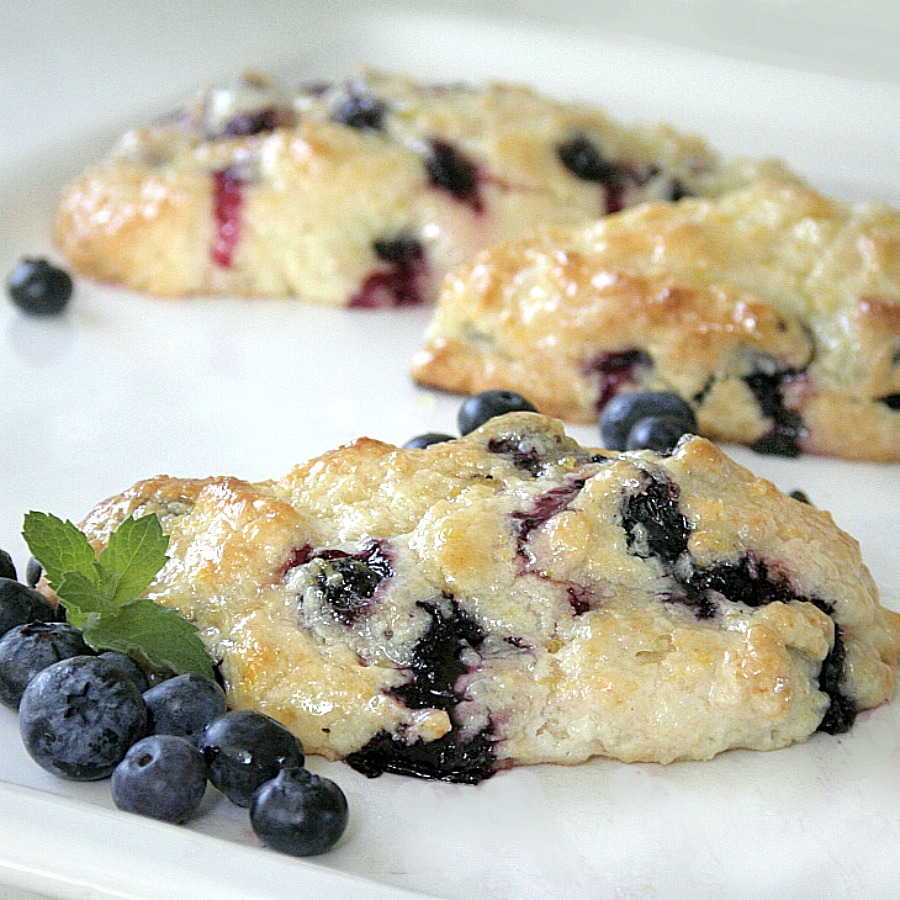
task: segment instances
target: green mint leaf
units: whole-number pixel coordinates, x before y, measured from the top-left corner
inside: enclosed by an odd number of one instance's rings
[[[56,590],[58,598],[65,608],[70,622],[76,627],[82,628],[90,615],[102,615],[115,609],[104,592],[82,572],[74,571],[66,571],[62,576]]]
[[[23,529],[23,535],[31,553],[42,565],[50,585],[56,590],[66,572],[80,572],[90,579],[95,579],[95,552],[85,535],[69,520],[64,521],[55,516],[33,511],[26,514]]]
[[[197,632],[196,626],[184,619],[174,610],[147,599],[142,599],[116,608],[85,625],[84,636],[86,642],[95,649],[110,649],[124,652],[139,651],[156,666],[171,669],[178,673],[194,673],[209,678],[213,677],[212,662]]]
[[[110,581],[111,590],[110,598],[113,603],[120,606],[140,597],[146,590],[167,560],[166,551],[170,540],[164,533],[157,517],[151,514],[137,519],[130,517],[124,521],[110,535],[107,546],[101,551],[98,562],[103,571],[116,580],[114,584]]]

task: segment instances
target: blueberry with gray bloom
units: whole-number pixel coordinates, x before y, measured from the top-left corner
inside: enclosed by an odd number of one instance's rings
[[[315,775],[300,767],[281,769],[275,778],[262,785],[254,795],[250,808],[250,822],[255,833],[265,844],[281,852],[301,857],[321,854],[331,849],[344,833],[349,819],[347,801],[341,789],[331,780]]]
[[[150,685],[149,677],[145,669],[133,658],[127,654],[119,651],[104,651],[98,655],[115,665],[123,671],[135,684],[142,693],[148,689]]]
[[[54,621],[57,617],[57,611],[41,593],[14,580],[7,578],[0,578],[0,636],[14,627],[36,621]]]
[[[63,659],[81,655],[93,655],[91,648],[86,644],[80,631],[67,623],[57,622],[35,622],[11,628],[0,640],[0,702],[12,709],[17,709],[23,692],[32,678],[45,668]]]
[[[39,561],[34,557],[30,557],[26,565],[26,584],[30,587],[35,587],[40,580],[43,573],[43,568]]]
[[[72,277],[65,271],[42,258],[24,258],[14,267],[7,280],[7,289],[11,300],[17,307],[28,315],[39,316],[48,316],[60,313],[67,306],[73,291]]]
[[[469,397],[461,406],[458,413],[457,422],[460,434],[465,435],[475,430],[492,418],[508,413],[524,411],[536,412],[532,403],[518,393],[507,390],[497,389],[484,391]]]
[[[303,747],[299,740],[277,721],[259,712],[248,710],[231,711],[213,720],[204,730],[198,741],[198,747],[207,766],[210,781],[237,806],[249,807],[254,793],[261,785],[273,778],[286,766],[303,766],[305,759]]]
[[[209,723],[226,713],[227,705],[225,694],[221,687],[213,680],[189,673],[166,680],[145,691],[143,697],[148,709],[150,731],[155,734],[164,734],[184,737],[196,744],[200,735]]]
[[[693,410],[689,404],[676,394],[666,391],[649,391],[645,392],[627,392],[616,395],[606,404],[600,417],[600,428],[603,445],[608,449],[619,451],[626,449],[629,434],[634,426],[642,419],[650,417],[666,417],[678,420],[684,425],[684,433],[697,433],[697,422]]]
[[[0,577],[6,578],[14,581],[18,578],[16,569],[13,561],[10,555],[7,551],[0,549]]]
[[[55,663],[37,674],[26,687],[19,706],[19,725],[23,744],[34,760],[52,774],[72,780],[89,781],[107,777],[121,760],[131,745],[146,734],[147,710],[140,693],[134,683],[113,664],[96,656],[78,656]]]
[[[625,449],[629,451],[647,449],[662,455],[670,454],[678,442],[688,431],[684,420],[668,416],[650,416],[638,420],[631,429],[627,437]]]
[[[207,783],[206,766],[196,746],[186,738],[170,735],[151,735],[140,740],[132,746],[112,773],[111,786],[113,800],[119,809],[172,823],[183,823],[197,810],[203,798]]]

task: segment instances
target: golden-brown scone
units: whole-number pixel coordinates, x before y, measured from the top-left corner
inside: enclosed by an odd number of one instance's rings
[[[730,748],[774,749],[805,740],[816,731],[845,732],[858,712],[890,699],[900,650],[900,615],[883,608],[855,541],[836,527],[829,514],[794,500],[735,463],[702,437],[685,438],[668,458],[644,451],[615,456],[580,447],[553,418],[517,412],[491,421],[466,437],[412,451],[365,438],[300,465],[280,480],[253,484],[231,477],[185,480],[163,477],[145,481],[94,508],[82,526],[98,547],[127,515],[155,513],[170,536],[169,559],[149,594],[195,621],[213,657],[219,660],[232,706],[262,710],[292,728],[310,752],[343,759],[368,775],[388,771],[474,783],[508,766],[547,762],[577,763],[599,754],[627,761],[704,760]]]
[[[767,174],[793,178],[779,162],[723,161],[698,137],[679,134],[667,126],[624,127],[589,106],[556,102],[518,85],[423,85],[395,75],[365,72],[342,83],[291,90],[266,77],[249,76],[227,88],[212,89],[175,115],[125,134],[110,154],[66,189],[58,210],[54,235],[76,272],[163,296],[206,294],[289,296],[336,306],[404,305],[433,299],[444,272],[490,244],[523,236],[538,224],[577,224],[644,200],[718,194]]]
[[[419,383],[465,394],[499,387],[522,393],[543,412],[575,422],[591,422],[619,390],[671,390],[693,405],[703,435],[787,455],[805,452],[879,461],[900,460],[900,213],[884,204],[838,204],[805,187],[764,181],[716,199],[649,204],[619,213],[587,227],[544,230],[534,237],[488,249],[447,278],[423,347],[414,360],[414,376]]]

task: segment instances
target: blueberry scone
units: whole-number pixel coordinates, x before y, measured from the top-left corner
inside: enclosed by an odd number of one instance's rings
[[[678,134],[668,127],[624,127],[590,106],[558,103],[523,87],[497,84],[479,88],[457,85],[422,85],[394,75],[364,72],[341,83],[291,90],[268,78],[252,75],[227,88],[212,89],[173,116],[125,134],[109,156],[73,183],[63,195],[56,220],[56,240],[77,272],[162,296],[209,294],[292,296],[322,304],[365,307],[412,304],[433,299],[443,274],[489,244],[521,237],[539,223],[576,224],[645,200],[715,195],[764,175],[793,178],[779,162],[722,161],[700,138]]]
[[[833,733],[849,730],[858,712],[889,700],[900,650],[900,614],[883,608],[855,541],[836,527],[829,514],[795,500],[736,464],[703,437],[685,437],[669,457],[641,451],[616,455],[584,448],[566,435],[560,422],[532,412],[497,417],[466,437],[412,451],[364,438],[300,465],[280,480],[253,484],[231,477],[185,480],[163,477],[142,482],[94,508],[82,526],[98,547],[128,514],[157,514],[170,538],[169,557],[149,595],[195,621],[223,676],[232,707],[261,709],[295,731],[308,751],[343,760],[370,776],[385,771],[473,783],[509,766],[548,762],[574,764],[599,755],[630,761],[704,760],[730,748],[774,749],[805,739],[818,730]]]
[[[792,455],[804,452],[883,461],[900,460],[900,212],[883,204],[841,204],[799,185],[762,181],[719,198],[647,204],[582,227],[547,229],[530,238],[489,249],[447,278],[423,347],[414,360],[414,376],[421,384],[464,393],[504,387],[526,395],[542,412],[576,422],[593,422],[613,395],[624,390],[669,390],[693,405],[702,433],[711,438],[747,444],[761,451]]]

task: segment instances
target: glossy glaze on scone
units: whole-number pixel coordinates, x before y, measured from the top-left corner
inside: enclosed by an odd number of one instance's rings
[[[56,240],[76,272],[163,296],[210,294],[289,296],[336,306],[403,305],[432,300],[444,273],[487,245],[524,236],[538,224],[578,224],[644,200],[716,195],[765,175],[793,178],[779,162],[722,161],[701,139],[677,133],[667,126],[624,127],[589,106],[557,102],[519,86],[422,85],[395,75],[365,72],[342,83],[291,90],[263,76],[248,77],[226,89],[209,89],[192,105],[162,121],[128,132],[107,157],[67,188],[57,213]]]
[[[881,204],[842,205],[801,186],[762,182],[721,198],[644,205],[583,228],[548,229],[531,238],[487,250],[447,279],[424,346],[414,361],[414,377],[422,384],[470,394],[490,388],[508,388],[524,394],[543,412],[577,422],[591,422],[618,390],[672,390],[694,405],[702,433],[710,438],[749,444],[762,451],[794,455],[800,451],[859,459],[900,460],[900,212]]]
[[[280,480],[253,484],[233,478],[147,480],[96,507],[82,526],[98,546],[126,515],[156,513],[170,536],[169,558],[150,595],[194,620],[221,669],[233,707],[260,709],[298,733],[309,752],[346,760],[369,775],[386,770],[473,783],[504,767],[544,762],[577,763],[599,754],[627,761],[705,760],[729,748],[773,749],[806,739],[817,730],[844,732],[860,711],[890,699],[900,650],[900,615],[883,608],[855,541],[837,528],[828,513],[791,499],[738,465],[702,437],[685,438],[669,458],[643,451],[610,456],[577,445],[557,421],[528,412],[493,419],[471,435],[421,450],[406,450],[365,438],[300,465]]]

